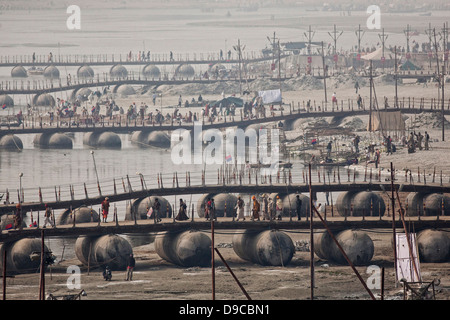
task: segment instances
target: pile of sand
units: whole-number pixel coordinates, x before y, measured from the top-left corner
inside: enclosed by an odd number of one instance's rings
[[[395,84],[395,80],[394,75],[390,74],[384,74],[373,78],[373,81],[375,85],[393,85]],[[398,84],[401,84],[399,80]]]
[[[285,85],[284,91],[310,90],[318,90],[323,89],[323,81],[314,77],[310,75],[301,75],[299,76],[291,79],[284,82],[284,87]]]
[[[358,76],[354,74],[339,74],[339,75],[328,78],[327,79],[327,87],[337,89],[350,88],[354,88],[356,82],[358,82],[359,86],[362,87],[369,85],[368,80],[362,77]]]
[[[407,127],[413,129],[411,130],[427,128],[431,128],[435,129],[442,128],[442,115],[441,111],[432,112],[422,113],[408,117],[406,121]],[[446,129],[450,128],[450,122],[444,118],[444,126]]]
[[[342,124],[340,126],[347,129],[351,129],[354,131],[365,131],[366,129],[366,124],[358,117],[348,117],[350,118],[346,118]]]

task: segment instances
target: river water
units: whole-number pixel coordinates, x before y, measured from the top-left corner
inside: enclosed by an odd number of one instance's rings
[[[313,24],[316,33],[314,41],[331,41],[328,34],[334,21],[347,30],[339,40],[342,46],[348,49],[355,44],[354,27],[359,23],[364,27],[368,15],[364,12],[354,12],[351,17],[342,17],[339,12],[312,12],[299,8],[261,8],[256,12],[244,12],[231,9],[218,9],[211,13],[205,13],[198,9],[119,9],[85,10],[81,7],[81,30],[70,30],[65,26],[68,15],[64,9],[2,11],[0,31],[1,38],[0,56],[40,55],[45,56],[51,51],[54,55],[93,54],[112,54],[125,56],[129,51],[151,50],[152,54],[164,56],[173,51],[175,55],[196,54],[217,54],[221,48],[226,52],[240,40],[246,47],[245,51],[260,55],[260,50],[270,44],[266,36],[272,37],[275,30],[280,41],[304,41],[308,24]],[[200,165],[175,165],[170,159],[170,151],[152,148],[140,148],[130,143],[129,135],[121,134],[122,150],[95,150],[94,157],[82,143],[82,134],[75,134],[73,150],[45,150],[32,147],[33,135],[19,135],[25,145],[22,152],[0,151],[0,194],[9,189],[12,202],[17,200],[17,190],[22,186],[25,191],[25,199],[36,198],[38,187],[45,188],[51,194],[55,185],[66,191],[71,183],[80,187],[83,183],[95,186],[97,177],[102,184],[129,175],[138,186],[139,180],[137,173],[141,173],[148,179],[147,184],[155,184],[156,174],[162,172],[169,180],[173,172],[179,172],[182,181],[185,171],[198,172],[204,168]],[[15,96],[15,110],[1,110],[0,115],[14,113],[29,101],[30,97]],[[363,43],[365,45],[378,39],[378,31],[367,30]],[[397,31],[390,36],[389,43],[404,42],[404,36],[396,25]],[[68,239],[53,243],[52,250],[60,254]],[[0,68],[0,80],[11,80],[9,68]],[[70,73],[76,75],[76,68],[61,68],[60,72],[63,79]],[[297,162],[293,167],[298,174],[294,181],[299,182],[303,166]],[[119,218],[124,218],[126,203],[118,203]],[[208,166],[207,170],[212,178],[217,174],[217,166]],[[392,26],[396,15],[386,15],[386,21]],[[65,258],[74,254],[66,248]],[[420,27],[427,25],[428,21],[421,20]],[[107,70],[93,68],[98,73]],[[196,203],[196,196],[192,196],[192,203]],[[59,97],[61,93],[54,93],[55,97]],[[229,10],[232,17],[226,17]],[[138,66],[134,71],[139,72]],[[174,198],[167,197],[173,202]]]

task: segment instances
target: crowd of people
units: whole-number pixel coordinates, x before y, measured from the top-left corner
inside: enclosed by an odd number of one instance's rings
[[[272,197],[266,194],[264,194],[259,197],[254,195],[251,199],[251,205],[249,215],[250,221],[271,220],[282,220],[283,214],[283,203],[279,195]],[[208,197],[204,203],[204,218],[207,220],[217,220],[215,201],[213,197]],[[246,221],[245,210],[245,202],[242,196],[238,196],[237,201],[233,208],[234,216],[237,221]],[[302,209],[302,202],[300,195],[296,195],[295,204],[295,213],[299,221],[301,219]]]

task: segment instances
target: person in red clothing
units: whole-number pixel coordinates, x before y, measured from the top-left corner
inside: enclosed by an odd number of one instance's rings
[[[102,212],[103,222],[106,222],[109,211],[110,203],[109,204],[109,199],[107,196],[102,203]]]

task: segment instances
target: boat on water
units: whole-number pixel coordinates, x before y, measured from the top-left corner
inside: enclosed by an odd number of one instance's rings
[[[35,68],[37,67],[32,67],[27,70],[28,75],[42,75],[44,72],[45,71],[41,68],[39,67]]]

